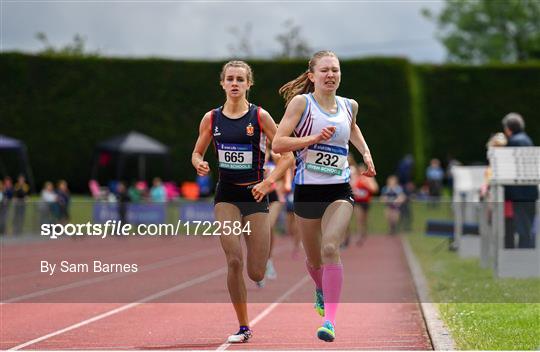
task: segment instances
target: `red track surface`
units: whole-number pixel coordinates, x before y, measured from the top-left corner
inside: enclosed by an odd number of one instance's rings
[[[315,333],[322,321],[312,307],[313,283],[306,275],[303,260],[292,260],[289,239],[278,239],[274,259],[279,279],[267,282],[265,289],[258,289],[247,278],[250,320],[255,335],[248,344],[234,345],[224,344],[226,337],[237,329],[235,314],[228,299],[224,261],[217,238],[200,238],[154,239],[66,240],[1,245],[1,300],[6,303],[0,305],[0,349],[92,349],[220,349],[237,350],[327,349],[350,350],[360,349],[425,350],[431,347],[399,238],[372,236],[362,248],[352,247],[342,252],[345,274],[342,302],[338,311],[335,343],[324,343],[316,338]],[[96,260],[114,263],[138,263],[140,272],[127,274],[79,273],[58,273],[52,276],[39,272],[41,259],[59,263],[62,259],[83,264]]]

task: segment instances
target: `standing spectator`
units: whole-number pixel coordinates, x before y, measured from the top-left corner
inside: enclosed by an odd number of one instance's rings
[[[430,165],[426,170],[426,176],[428,184],[429,190],[429,194],[433,205],[438,205],[442,191],[442,188],[444,176],[444,172],[438,159],[435,158],[431,160]]]
[[[67,182],[64,180],[60,180],[57,184],[57,199],[58,219],[61,224],[65,224],[69,222],[70,218],[69,213],[70,197],[70,193]]]
[[[363,244],[367,238],[368,234],[368,216],[371,200],[373,195],[378,192],[379,187],[375,178],[362,175],[367,169],[366,165],[360,162],[354,172],[354,179],[353,176],[353,170],[351,170],[351,180],[355,179],[351,186],[352,187],[353,195],[355,201],[353,210],[358,226],[358,232],[359,236],[356,243],[359,247]]]
[[[413,156],[410,154],[406,154],[399,162],[396,171],[399,183],[403,189],[407,183],[412,182],[413,178],[414,162]]]
[[[449,156],[447,160],[448,160],[447,166],[445,171],[446,175],[445,176],[447,180],[447,184],[451,191],[453,190],[453,181],[452,168],[455,166],[459,166],[463,164],[458,160],[451,156]]]
[[[3,184],[3,189],[2,202],[0,202],[0,234],[7,234],[8,215],[11,201],[13,197],[13,186],[11,177],[5,176]]]
[[[160,178],[157,177],[153,179],[153,186],[151,187],[150,194],[151,200],[152,202],[161,203],[165,203],[167,199],[166,194],[165,187],[164,187]]]
[[[128,195],[132,203],[137,203],[141,202],[142,198],[143,195],[141,190],[137,188],[136,181],[133,181],[128,189]]]
[[[4,206],[6,202],[6,198],[4,194],[4,184],[2,180],[0,180],[0,236],[5,234],[5,223],[4,210]]]
[[[130,201],[130,197],[129,196],[125,185],[124,182],[118,182],[117,185],[117,190],[116,188],[117,194],[116,194],[118,205],[118,210],[119,220],[120,220],[122,224],[124,224],[128,223],[127,214],[128,209],[128,205]]]
[[[511,201],[505,199],[504,204],[505,233],[505,248],[515,248],[513,215],[513,210]],[[490,164],[486,169],[484,176],[484,182],[480,190],[480,195],[481,199],[487,200],[489,205],[492,198],[490,191],[490,181],[492,177],[492,168]],[[507,145],[508,141],[504,133],[498,132],[490,137],[490,138],[486,144],[486,148],[495,147],[503,147]],[[492,208],[488,206],[488,213],[491,217]]]
[[[381,194],[381,198],[382,202],[386,205],[385,213],[389,226],[389,234],[394,236],[397,232],[397,225],[399,220],[400,214],[400,207],[405,199],[405,195],[403,190],[401,186],[399,185],[397,176],[391,174],[387,179],[386,185],[382,189]]]
[[[404,192],[405,198],[400,208],[400,216],[399,225],[402,230],[407,232],[412,230],[412,225],[413,217],[412,212],[411,201],[414,196],[415,191],[415,187],[414,182],[410,181],[403,185],[402,186]]]
[[[211,195],[212,191],[212,185],[213,183],[212,178],[210,174],[206,174],[208,175],[197,175],[196,179],[196,183],[198,184],[200,192],[200,196],[203,197],[207,197]]]
[[[25,217],[26,204],[26,200],[29,193],[29,186],[26,182],[24,175],[19,175],[16,184],[14,185],[13,192],[14,214],[13,221],[13,231],[14,235],[18,235],[22,234]]]
[[[512,202],[514,225],[515,229],[519,237],[518,248],[534,248],[534,244],[532,234],[532,226],[535,214],[535,203],[538,198],[538,187],[535,185],[531,186],[505,186],[505,199]],[[525,147],[534,146],[533,142],[529,136],[525,133],[525,125],[523,117],[516,113],[510,113],[503,118],[502,122],[504,133],[508,139],[507,147]]]
[[[54,186],[52,182],[46,181],[41,192],[41,202],[40,207],[41,223],[44,224],[53,223],[55,212],[55,207],[57,200],[57,195],[54,190]]]

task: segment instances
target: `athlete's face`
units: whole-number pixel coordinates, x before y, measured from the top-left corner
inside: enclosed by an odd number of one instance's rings
[[[338,88],[340,83],[341,75],[339,60],[334,56],[325,56],[317,60],[312,72],[309,73],[308,78],[314,83],[315,89],[321,91],[325,92],[329,92],[336,91]]]
[[[248,79],[247,72],[245,68],[241,67],[228,67],[225,72],[224,78],[221,84],[228,98],[241,98],[245,97],[246,91],[251,87],[252,83]]]

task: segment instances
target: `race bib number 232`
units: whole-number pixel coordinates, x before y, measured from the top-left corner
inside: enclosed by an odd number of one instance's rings
[[[346,164],[348,152],[347,149],[340,147],[322,144],[316,144],[308,147],[306,162],[306,169],[316,172],[331,175],[341,176],[344,170]]]

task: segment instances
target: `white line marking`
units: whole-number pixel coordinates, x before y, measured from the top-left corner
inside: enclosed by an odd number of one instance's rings
[[[214,278],[226,273],[227,268],[225,267],[206,274],[197,278],[187,281],[165,290],[163,290],[154,294],[143,298],[138,302],[131,303],[117,308],[80,322],[40,337],[21,344],[9,349],[10,350],[18,350],[37,343],[50,338],[78,328],[129,309],[141,304],[148,302],[167,295],[177,291],[182,290]]]
[[[258,322],[264,318],[269,314],[281,303],[289,296],[302,286],[309,280],[309,276],[305,275],[297,284],[292,287],[281,296],[273,303],[270,305],[258,315],[250,322],[250,327],[255,326]],[[229,343],[224,343],[215,350],[217,351],[223,351],[227,349],[231,344]]]
[[[401,240],[406,259],[410,269],[411,274],[419,299],[419,303],[424,320],[427,332],[428,333],[434,350],[455,350],[455,343],[452,336],[441,317],[435,304],[431,303],[429,292],[429,287],[420,264],[413,251],[408,240],[402,237]]]

